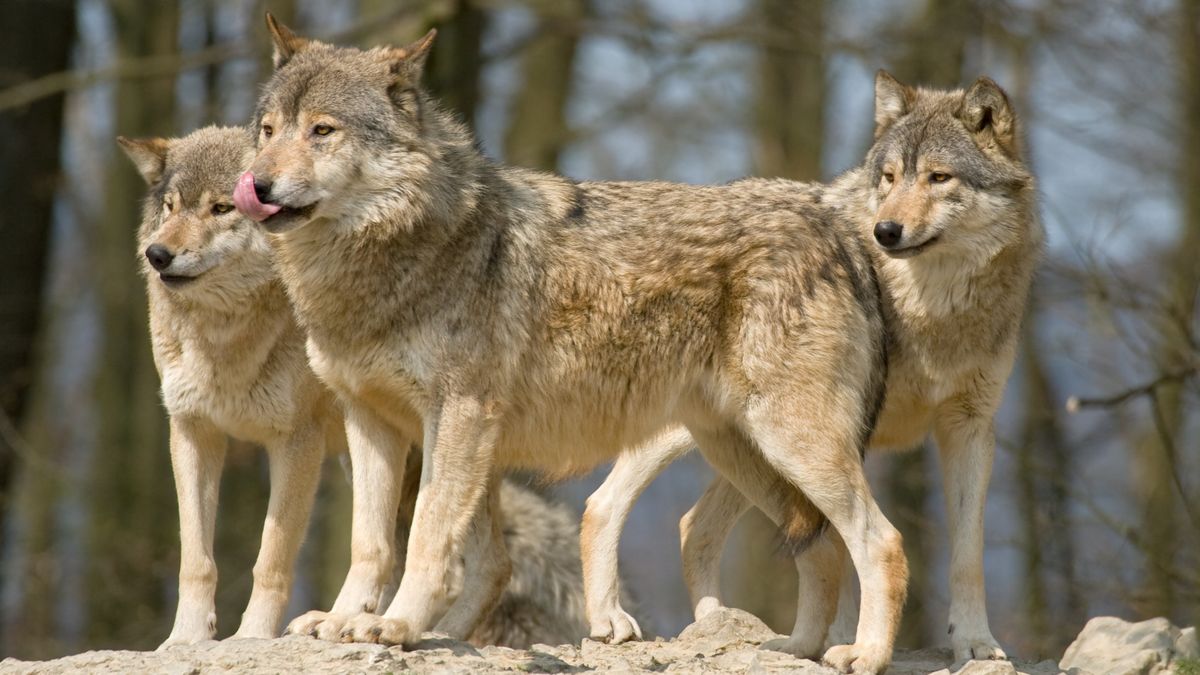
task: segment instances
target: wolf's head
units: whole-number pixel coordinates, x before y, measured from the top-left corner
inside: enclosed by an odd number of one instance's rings
[[[875,139],[863,169],[872,187],[868,207],[874,214],[872,236],[890,257],[939,256],[943,253],[986,260],[1022,236],[1029,215],[1016,208],[1033,188],[1033,180],[1022,161],[1016,113],[1003,90],[989,78],[980,78],[968,90],[944,91],[916,89],[904,85],[882,70],[877,74],[875,97]]]
[[[447,135],[469,140],[469,135],[422,91],[419,81],[436,32],[402,48],[383,47],[367,50],[338,47],[298,36],[267,14],[267,21],[274,43],[275,72],[261,96],[256,114],[259,152],[248,172],[240,178],[234,197],[239,209],[275,234],[289,231],[319,220],[360,223],[374,221],[395,213],[419,210],[437,189],[430,189],[430,176],[456,169],[445,155]]]
[[[253,157],[253,142],[244,129],[208,127],[178,139],[116,139],[150,187],[143,209],[143,219],[137,239],[144,258],[142,268],[150,283],[161,283],[174,294],[200,301],[233,302],[274,279],[269,242],[256,225],[236,211],[232,202],[232,186]]]

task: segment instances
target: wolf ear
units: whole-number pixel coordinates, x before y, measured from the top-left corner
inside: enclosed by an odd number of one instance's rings
[[[437,34],[436,29],[431,29],[423,37],[404,47],[391,49],[388,54],[391,61],[391,70],[396,80],[396,84],[416,85],[420,81],[430,51]]]
[[[147,184],[153,185],[160,181],[163,175],[167,153],[170,146],[170,141],[164,138],[134,139],[118,136],[116,140],[126,154],[132,161]]]
[[[881,69],[877,72],[875,80],[875,138],[877,139],[898,120],[909,112],[916,97],[915,90],[901,83],[886,71]]]
[[[266,12],[266,23],[271,35],[274,47],[273,58],[274,68],[278,69],[284,65],[297,53],[309,46],[310,40],[297,35],[290,29],[275,19],[271,12]]]
[[[987,77],[980,77],[965,94],[957,115],[981,146],[998,145],[1001,150],[1014,158],[1019,155],[1016,113],[1006,94],[994,81]]]

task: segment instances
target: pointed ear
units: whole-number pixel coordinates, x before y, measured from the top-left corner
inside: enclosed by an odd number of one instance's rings
[[[983,148],[991,144],[998,145],[1002,151],[1013,157],[1017,157],[1019,153],[1016,114],[1005,92],[994,81],[987,77],[980,77],[966,92],[957,115]]]
[[[170,146],[170,141],[164,138],[134,139],[118,136],[116,140],[121,147],[134,164],[148,185],[153,185],[160,181],[163,175],[167,153]]]
[[[266,12],[266,22],[274,44],[273,60],[274,68],[278,69],[288,62],[294,55],[309,46],[310,40],[297,35],[287,27],[275,19],[271,12]]]
[[[875,138],[877,139],[898,120],[910,111],[916,96],[915,90],[901,83],[886,71],[881,69],[877,72],[875,82]]]
[[[437,33],[436,29],[431,29],[426,35],[414,42],[404,47],[391,49],[389,53],[391,60],[391,69],[396,78],[397,84],[415,85],[420,82],[428,56],[430,52]]]

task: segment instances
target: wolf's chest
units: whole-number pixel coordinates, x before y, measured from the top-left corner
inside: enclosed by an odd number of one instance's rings
[[[168,413],[173,416],[191,416],[207,419],[228,435],[238,439],[263,444],[270,443],[287,434],[297,415],[298,396],[302,389],[297,372],[268,373],[240,370],[238,363],[216,363],[208,359],[190,357],[185,353],[184,358],[164,370],[162,380],[162,398]]]

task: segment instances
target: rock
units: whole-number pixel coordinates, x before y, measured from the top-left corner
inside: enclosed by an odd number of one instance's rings
[[[1180,636],[1176,639],[1174,649],[1176,658],[1181,658],[1200,659],[1200,637],[1198,637],[1196,626],[1183,629],[1180,633]]]
[[[714,654],[721,650],[740,645],[759,645],[770,640],[783,637],[775,633],[759,619],[750,613],[734,608],[721,608],[684,629],[676,640],[682,642],[695,644],[699,652],[708,655]]]
[[[1067,650],[1058,666],[1070,674],[1113,675],[1151,675],[1166,670],[1172,661],[1200,650],[1196,643],[1195,628],[1182,631],[1162,617],[1136,623],[1127,622],[1115,617],[1098,617],[1089,621],[1076,639]]]

